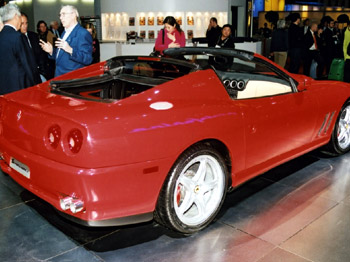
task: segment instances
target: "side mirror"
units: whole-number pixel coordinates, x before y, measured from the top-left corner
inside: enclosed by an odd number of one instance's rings
[[[306,78],[305,77],[304,82],[302,82],[298,85],[297,90],[300,92],[306,91],[311,84],[311,78]]]

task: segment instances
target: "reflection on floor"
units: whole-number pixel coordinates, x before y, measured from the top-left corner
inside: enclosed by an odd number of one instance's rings
[[[228,196],[215,222],[203,231],[191,236],[182,236],[167,230],[154,223],[149,223],[125,227],[93,228],[83,227],[67,221],[58,215],[50,206],[16,184],[10,177],[0,173],[0,261],[85,261],[152,261],[237,261],[241,262],[248,261],[268,262],[279,261],[287,262],[318,261],[350,261],[350,214],[350,153],[341,157],[331,158],[312,152],[272,170],[240,187]]]

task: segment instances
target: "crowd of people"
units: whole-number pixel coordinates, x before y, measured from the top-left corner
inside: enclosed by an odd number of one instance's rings
[[[331,64],[334,59],[345,59],[345,67],[347,63],[347,56],[344,46],[348,46],[347,34],[350,39],[350,32],[347,26],[342,31],[338,27],[338,23],[329,17],[317,23],[305,18],[301,26],[301,18],[299,13],[293,13],[288,17],[289,21],[283,20],[278,20],[277,24],[271,35],[271,39],[270,54],[275,62],[281,66],[286,68],[290,73],[302,73],[306,75],[311,76],[317,79],[326,79],[330,72]],[[287,57],[289,57],[289,66],[286,65]],[[344,81],[349,82],[344,75]],[[290,26],[286,26],[288,22]]]
[[[15,4],[8,4],[0,8],[0,95],[6,94],[38,84],[48,80],[52,78],[100,61],[100,50],[95,28],[93,24],[89,23],[82,27],[78,22],[79,15],[78,11],[74,6],[68,5],[62,7],[60,11],[60,19],[61,25],[56,21],[52,21],[49,29],[46,22],[41,19],[37,24],[37,33],[28,30],[28,18],[26,14],[20,11],[19,7]]]

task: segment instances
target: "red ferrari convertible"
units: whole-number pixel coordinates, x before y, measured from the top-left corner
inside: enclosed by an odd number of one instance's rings
[[[188,234],[202,229],[211,222],[219,210],[228,191],[248,180],[282,163],[320,147],[335,155],[347,152],[350,147],[350,85],[333,81],[316,81],[306,76],[290,74],[262,56],[244,51],[209,48],[179,48],[165,50],[166,57],[142,57],[138,56],[118,57],[64,75],[39,85],[0,97],[0,163],[2,170],[25,188],[51,204],[63,215],[79,223],[90,226],[106,226],[130,224],[155,219],[159,223],[171,229]]]

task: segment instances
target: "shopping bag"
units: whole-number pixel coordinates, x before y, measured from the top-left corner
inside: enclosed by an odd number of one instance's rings
[[[332,62],[328,76],[329,81],[330,80],[334,80],[343,81],[344,71],[344,59],[336,58],[332,60]]]

